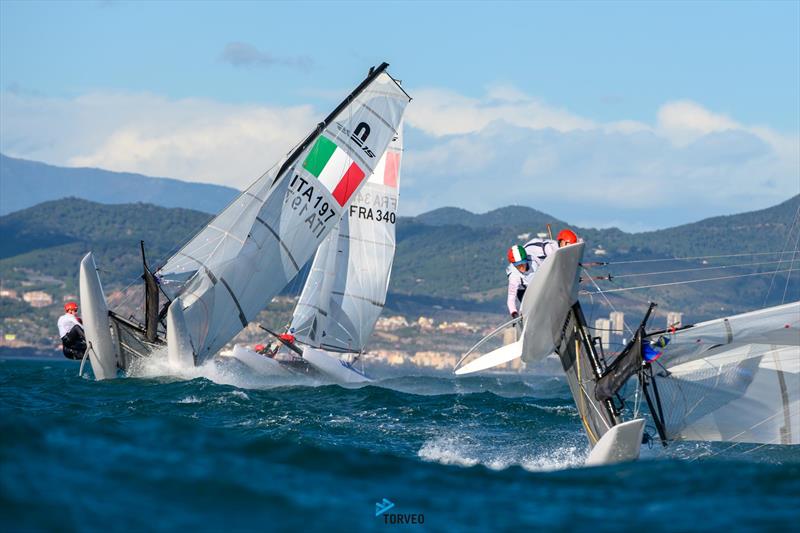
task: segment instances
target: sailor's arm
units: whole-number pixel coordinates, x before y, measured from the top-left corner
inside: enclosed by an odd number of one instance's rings
[[[520,286],[520,277],[511,272],[508,279],[508,283],[507,306],[510,314],[518,313],[517,304],[517,293]]]

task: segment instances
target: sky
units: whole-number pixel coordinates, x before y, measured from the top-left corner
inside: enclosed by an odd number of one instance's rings
[[[800,2],[285,2],[45,2],[0,0],[0,151],[6,155],[64,166],[93,167],[244,188],[289,151],[364,78],[370,66],[386,61],[413,99],[406,112],[400,215],[413,215],[447,205],[482,213],[506,205],[526,205],[582,227],[619,227],[629,232],[669,227],[709,217],[769,207],[800,193]]]

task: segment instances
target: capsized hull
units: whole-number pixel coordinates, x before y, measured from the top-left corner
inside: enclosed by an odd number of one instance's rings
[[[233,352],[229,357],[234,358],[255,372],[260,375],[266,376],[287,377],[293,374],[287,367],[287,366],[272,358],[267,357],[237,344],[233,347]]]
[[[303,359],[325,375],[330,378],[339,383],[355,384],[360,383],[368,383],[374,381],[362,373],[350,364],[343,361],[333,354],[307,346],[303,350]]]
[[[645,421],[640,418],[618,424],[609,429],[592,449],[585,463],[586,466],[597,466],[637,460],[639,458]]]
[[[117,351],[116,344],[112,338],[106,301],[93,255],[90,251],[82,260],[80,266],[79,287],[84,331],[87,342],[87,349],[94,376],[99,380],[115,378],[117,374]]]

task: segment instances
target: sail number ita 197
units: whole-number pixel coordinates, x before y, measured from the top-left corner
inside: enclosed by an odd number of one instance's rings
[[[289,205],[300,217],[305,217],[304,221],[318,239],[325,230],[327,222],[337,219],[337,210],[326,200],[323,194],[315,194],[314,185],[307,180],[295,173],[287,190],[284,203]]]

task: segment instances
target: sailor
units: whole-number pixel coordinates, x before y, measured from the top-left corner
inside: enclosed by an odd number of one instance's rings
[[[58,328],[62,343],[62,350],[65,357],[78,360],[82,359],[86,350],[87,346],[81,320],[77,315],[78,311],[78,307],[77,303],[70,301],[64,305],[65,314],[58,319]]]
[[[536,271],[540,268],[545,259],[554,253],[556,249],[571,244],[578,243],[577,235],[569,229],[563,229],[557,236],[557,240],[535,238],[522,245],[515,245],[510,248],[507,253],[509,264],[506,270],[508,281],[507,306],[512,318],[517,318],[519,314],[519,307],[526,289],[530,284]]]
[[[256,344],[254,347],[254,351],[269,358],[274,358],[278,350],[279,344],[277,343],[273,346],[272,342],[265,344]]]

